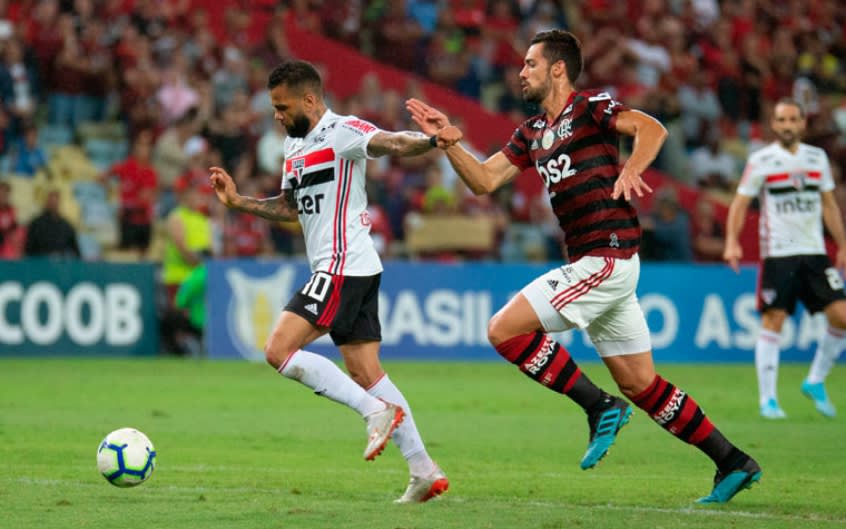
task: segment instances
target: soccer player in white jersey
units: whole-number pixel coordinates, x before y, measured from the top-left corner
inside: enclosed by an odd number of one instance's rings
[[[749,204],[754,197],[759,197],[761,210],[759,231],[762,262],[760,267],[757,294],[762,326],[755,348],[755,360],[758,379],[761,415],[772,420],[787,416],[778,403],[776,387],[779,359],[779,342],[783,322],[795,309],[797,299],[812,313],[823,311],[828,321],[828,329],[820,341],[807,377],[801,385],[801,391],[814,402],[816,409],[825,416],[833,417],[836,411],[825,390],[824,381],[846,344],[846,296],[840,272],[846,270],[846,233],[840,211],[834,196],[834,184],[827,155],[822,149],[799,142],[806,125],[804,111],[798,102],[785,99],[775,105],[771,125],[778,140],[750,156],[728,214],[724,258],[736,272],[743,255],[738,239]],[[826,253],[823,237],[823,224],[828,229],[838,248],[834,267]]]
[[[264,199],[238,195],[234,181],[224,169],[212,166],[210,180],[220,201],[229,207],[275,221],[298,220],[302,224],[312,276],[287,304],[265,345],[266,359],[279,373],[311,388],[314,392],[356,410],[365,419],[368,437],[364,458],[369,461],[378,456],[391,436],[408,462],[411,480],[399,503],[424,502],[448,490],[448,478],[427,453],[405,397],[384,372],[378,358],[381,336],[378,314],[378,295],[382,266],[370,236],[370,222],[366,212],[365,167],[368,159],[385,155],[414,156],[456,142],[439,139],[440,132],[430,137],[417,132],[388,132],[353,116],[340,116],[329,110],[324,102],[322,80],[314,67],[305,61],[292,61],[275,68],[269,76],[268,86],[275,119],[286,128],[285,158],[280,195]],[[303,350],[308,344],[328,332],[340,351],[350,376],[325,357]],[[456,128],[451,137],[461,137]]]

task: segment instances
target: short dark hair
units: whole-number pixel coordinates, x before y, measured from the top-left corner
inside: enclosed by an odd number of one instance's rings
[[[572,85],[574,84],[582,72],[583,63],[580,43],[576,36],[567,31],[555,29],[537,33],[530,43],[533,44],[543,43],[543,56],[552,64],[560,60],[565,62],[568,79]]]
[[[299,90],[310,89],[317,94],[322,96],[322,81],[319,73],[315,67],[309,62],[296,60],[284,63],[273,69],[268,78],[268,90],[271,90],[278,86],[283,84],[290,88]]]
[[[792,98],[788,97],[781,97],[776,103],[773,107],[773,114],[776,106],[780,104],[785,105],[793,106],[798,108],[801,118],[805,118],[805,110],[803,105],[798,101]]]

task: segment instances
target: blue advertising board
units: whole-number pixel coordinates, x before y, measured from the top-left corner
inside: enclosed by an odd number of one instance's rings
[[[131,264],[89,263],[73,260],[27,259],[18,261],[0,261],[0,356],[62,355],[152,355],[158,351],[158,326],[155,303],[155,270],[152,264]]]
[[[554,265],[541,265],[398,263],[385,263],[380,300],[384,359],[491,360],[499,358],[487,341],[487,321],[516,291]],[[738,274],[721,265],[667,265],[646,263],[642,267],[638,295],[651,330],[656,360],[675,362],[751,362],[760,321],[755,306],[756,269],[745,268]],[[209,319],[207,341],[210,357],[263,360],[262,347],[279,313],[295,291],[303,287],[311,275],[306,264],[298,262],[217,261],[209,266]],[[807,361],[812,357],[815,343],[825,326],[825,319],[799,311],[785,325],[782,339],[783,361]],[[584,332],[576,329],[556,336],[579,361],[599,359]],[[308,347],[312,351],[335,356],[337,352],[327,335]]]

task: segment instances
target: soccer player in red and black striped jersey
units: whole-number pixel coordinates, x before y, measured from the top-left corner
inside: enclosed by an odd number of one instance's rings
[[[630,195],[652,191],[640,176],[656,156],[668,132],[656,119],[617,102],[609,94],[578,91],[573,86],[582,69],[581,45],[569,31],[552,30],[536,34],[526,54],[520,76],[524,99],[538,104],[544,112],[523,122],[503,149],[482,163],[458,143],[445,150],[452,165],[474,194],[490,193],[518,176],[525,169],[534,167],[545,183],[555,213],[563,230],[571,261],[536,278],[502,308],[489,322],[489,339],[498,352],[536,382],[570,397],[587,412],[591,439],[580,467],[591,468],[605,455],[631,414],[631,408],[622,398],[609,395],[593,384],[549,333],[578,327],[585,329],[623,394],[674,436],[701,449],[716,463],[717,471],[712,492],[698,501],[705,503],[723,503],[761,478],[760,465],[720,434],[692,397],[655,373],[649,331],[635,293],[639,274],[638,252],[641,232]],[[449,119],[441,112],[413,98],[406,105],[424,132],[433,133],[449,125]],[[618,145],[621,134],[634,136],[633,153],[620,168]]]

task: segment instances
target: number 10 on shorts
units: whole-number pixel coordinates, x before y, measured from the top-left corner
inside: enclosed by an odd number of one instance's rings
[[[315,272],[302,290],[301,293],[319,302],[323,302],[332,282],[332,277],[330,274],[323,272]]]

